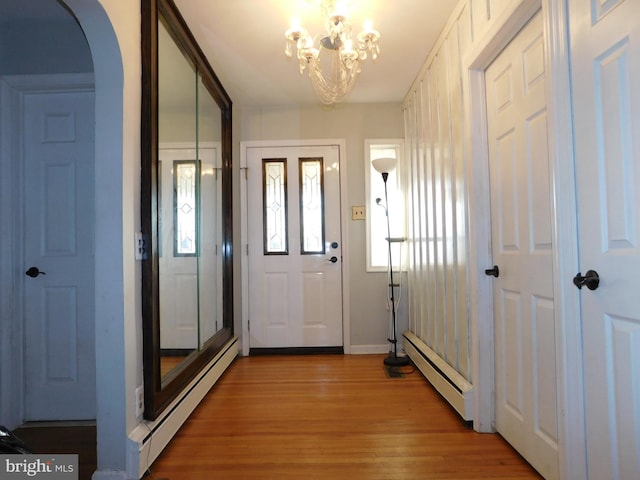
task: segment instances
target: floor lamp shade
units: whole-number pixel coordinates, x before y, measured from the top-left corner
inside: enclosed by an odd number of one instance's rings
[[[382,173],[388,173],[392,171],[396,168],[397,162],[396,158],[386,157],[383,157],[372,160],[372,165],[377,172]]]

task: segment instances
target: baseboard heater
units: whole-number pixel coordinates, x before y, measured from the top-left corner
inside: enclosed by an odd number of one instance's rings
[[[204,397],[238,355],[238,339],[234,338],[225,345],[221,351],[184,390],[182,395],[175,399],[159,417],[153,421],[145,420],[138,424],[129,435],[127,450],[127,478],[142,478],[152,463],[163,450]]]
[[[473,421],[473,386],[467,380],[448,364],[442,358],[411,331],[406,331],[403,335],[405,339],[404,348],[414,364],[439,393],[446,399],[465,421]]]

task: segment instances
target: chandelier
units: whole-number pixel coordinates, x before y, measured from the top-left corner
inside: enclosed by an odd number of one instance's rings
[[[361,64],[370,55],[373,61],[379,56],[379,32],[373,29],[370,21],[365,24],[365,28],[356,37],[357,41],[355,45],[352,40],[352,31],[349,16],[343,0],[321,0],[322,13],[325,18],[326,34],[320,35],[318,48],[315,44],[315,39],[302,27],[292,22],[292,27],[285,32],[286,39],[285,56],[292,57],[295,49],[301,75],[307,70],[313,87],[321,102],[327,105],[341,102],[351,91],[361,70]]]

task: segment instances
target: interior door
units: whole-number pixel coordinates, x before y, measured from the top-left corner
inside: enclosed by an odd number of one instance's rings
[[[640,306],[637,282],[640,265],[640,106],[640,2],[635,0],[599,2],[572,0],[570,4],[571,56],[578,208],[580,272],[584,278],[590,269],[600,275],[597,289],[581,288],[587,451],[589,479],[623,479],[640,478]]]
[[[24,264],[25,404],[25,420],[70,420],[95,418],[96,396],[95,385],[94,291],[94,92],[62,92],[58,93],[27,93],[23,94],[24,176],[23,196],[24,202]]]
[[[539,12],[499,55],[486,71],[486,88],[491,194],[492,252],[497,269],[486,272],[495,276],[494,285],[496,413],[496,429],[547,479],[559,478],[558,449],[554,310],[550,189],[545,90],[545,78],[541,16]]]
[[[339,164],[338,147],[285,147],[279,148],[248,148],[248,223],[250,348],[343,347],[342,326],[342,287]]]

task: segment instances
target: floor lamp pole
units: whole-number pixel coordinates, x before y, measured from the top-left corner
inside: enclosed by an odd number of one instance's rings
[[[383,172],[382,175],[384,183],[385,203],[386,207],[385,209],[386,215],[388,238],[387,236],[389,271],[389,283],[392,319],[392,338],[387,339],[393,346],[393,350],[384,360],[384,364],[388,366],[405,366],[409,364],[409,358],[406,356],[398,356],[397,351],[396,317],[396,312],[395,295],[394,291],[396,286],[394,282],[393,275],[392,250],[392,239],[390,230],[389,209],[387,186],[388,172]]]

